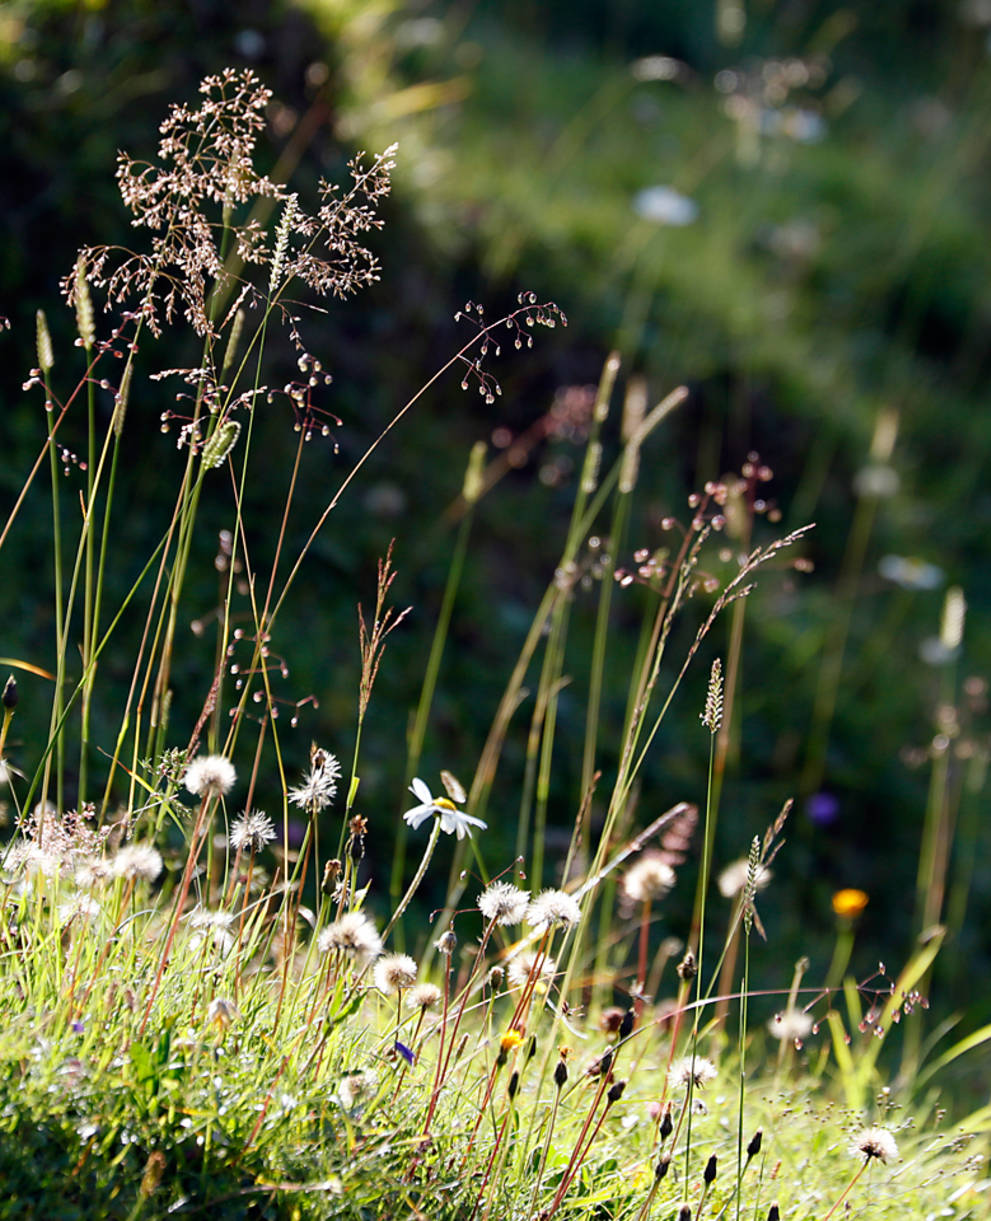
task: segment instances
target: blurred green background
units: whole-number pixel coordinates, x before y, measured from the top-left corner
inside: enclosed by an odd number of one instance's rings
[[[503,482],[480,504],[420,773],[433,785],[442,766],[469,780],[501,690],[563,543],[582,436],[531,433],[566,388],[594,383],[611,348],[621,353],[622,375],[646,377],[652,403],[683,381],[691,397],[646,447],[629,548],[660,546],[662,516],[688,517],[687,494],[759,453],[775,474],[767,488],[781,521],[757,523],[760,541],[815,520],[810,573],[765,573],[747,611],[742,672],[717,843],[717,867],[743,854],[790,794],[797,803],[762,911],[771,941],[760,966],[768,986],[784,986],[800,953],[812,956],[811,980],[824,977],[835,931],[831,893],[853,885],[870,893],[853,961],[862,974],[905,958],[918,931],[911,903],[927,802],[940,800],[952,849],[944,913],[953,933],[933,985],[935,1006],[986,1021],[991,888],[983,775],[987,752],[989,450],[991,45],[989,0],[881,0],[869,5],[816,0],[502,0],[442,4],[376,0],[255,3],[42,0],[6,4],[0,16],[0,309],[13,323],[3,342],[0,496],[11,504],[44,436],[39,399],[19,390],[33,357],[34,309],[47,308],[66,387],[77,377],[71,314],[55,302],[78,245],[129,240],[113,176],[117,149],[148,158],[169,101],[192,98],[199,78],[228,64],[253,66],[275,93],[263,161],[291,175],[305,202],[320,176],[340,177],[353,150],[401,146],[385,230],[372,238],[384,272],[374,289],[305,320],[307,342],[335,378],[325,406],[342,418],[338,454],[316,440],[306,449],[296,545],[345,471],[377,431],[460,344],[454,311],[473,298],[493,317],[525,288],[563,307],[571,324],[496,362],[504,395],[491,407],[449,378],[392,435],[329,524],[283,618],[287,702],[314,695],[286,749],[301,768],[311,739],[350,759],[358,663],[355,602],[373,602],[375,560],[396,536],[394,600],[415,610],[390,642],[364,740],[360,809],[374,824],[368,867],[384,885],[404,789],[405,738],[454,542],[455,504],[471,444],[485,439],[494,458],[525,437]],[[2,653],[52,666],[47,501],[37,494],[2,555]],[[120,531],[120,590],[147,553],[182,460],[157,424],[172,392],[150,383],[131,407],[131,510]],[[698,723],[710,656],[727,648],[724,623],[683,688],[649,760],[637,815],[644,823],[678,799],[702,800],[708,742]],[[597,592],[577,594],[550,809],[557,828],[569,828],[578,804],[584,688]],[[512,734],[489,813],[485,858],[496,870],[510,863],[529,708]],[[619,598],[600,765],[611,774],[642,597],[635,589]],[[271,474],[250,491],[256,529],[277,526],[295,440],[287,413],[258,420]],[[176,664],[175,743],[184,742],[205,696],[213,643],[189,632]],[[189,620],[207,620],[219,597],[213,559],[228,512],[207,504],[189,598]],[[11,757],[32,768],[47,726],[46,685],[25,677]],[[130,662],[125,649],[102,670],[98,736],[109,745]],[[969,604],[962,648],[948,655],[937,646],[948,587],[961,586]],[[143,353],[149,369],[195,359],[195,346],[170,337]],[[271,383],[292,367],[292,350],[274,348]],[[690,886],[669,924],[683,932]],[[694,627],[671,645],[679,664]],[[618,406],[606,434],[616,452]],[[550,838],[551,866],[567,833]]]

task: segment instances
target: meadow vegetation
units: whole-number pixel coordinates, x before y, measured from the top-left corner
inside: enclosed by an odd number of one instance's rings
[[[757,454],[665,509],[656,546],[630,543],[632,507],[651,440],[672,426],[688,392],[672,385],[658,401],[609,354],[594,388],[574,392],[557,417],[582,446],[566,527],[477,758],[450,753],[435,778],[423,764],[445,654],[464,645],[451,627],[476,511],[505,471],[477,445],[467,456],[448,574],[416,708],[383,745],[369,715],[406,623],[390,544],[354,620],[360,675],[336,740],[305,744],[312,700],[282,694],[296,634],[292,595],[394,428],[416,441],[416,410],[445,375],[492,405],[501,397],[500,373],[567,320],[558,305],[527,290],[498,317],[469,301],[458,312],[462,341],[380,430],[342,439],[323,361],[307,339],[314,306],[358,293],[381,276],[375,249],[396,150],[355,156],[345,182],[321,182],[312,200],[257,168],[254,153],[272,97],[250,69],[225,69],[166,114],[155,159],[119,155],[118,186],[134,227],[134,247],[85,245],[61,285],[77,331],[74,350],[53,345],[46,310],[36,316],[36,361],[23,386],[34,407],[36,451],[0,533],[4,549],[39,496],[49,501],[53,566],[31,598],[50,597],[53,669],[29,656],[7,656],[0,749],[11,827],[0,862],[0,981],[4,1018],[0,1073],[0,1216],[61,1218],[173,1216],[515,1218],[831,1218],[850,1207],[877,1218],[985,1216],[991,1107],[942,1095],[943,1074],[984,1046],[988,1027],[948,1042],[942,1014],[928,1013],[928,982],[942,946],[949,831],[945,804],[934,802],[920,849],[916,897],[926,933],[903,958],[858,977],[850,963],[867,894],[851,886],[834,893],[835,938],[828,970],[782,959],[760,913],[789,864],[790,799],[765,810],[760,834],[740,836],[734,863],[715,859],[716,835],[738,835],[723,806],[749,626],[743,612],[758,587],[788,588],[807,571],[812,522],[786,530],[767,491],[773,473]],[[131,554],[118,475],[129,466],[175,477],[150,553]],[[671,707],[701,691],[676,797],[661,804],[645,769]],[[316,445],[344,451],[318,513],[299,522],[304,453]],[[406,806],[366,800],[365,759],[374,750],[402,756]],[[192,619],[206,504],[225,515],[212,561],[216,609]],[[130,441],[146,386],[165,381],[176,397],[159,421],[161,451]],[[281,412],[297,441],[290,469],[273,471],[255,419]],[[593,600],[595,632],[578,680],[570,672],[569,633],[577,598]],[[579,791],[564,838],[555,840],[550,804],[563,754]],[[261,531],[250,513],[257,482],[285,488],[276,531]],[[195,337],[196,361],[173,369],[156,363],[157,340],[176,330]],[[949,591],[939,643],[950,654],[961,644],[963,594]],[[25,699],[46,702],[47,735],[19,737]],[[296,372],[273,384],[267,351],[288,336]],[[629,677],[620,707],[603,703],[606,674],[620,664]],[[100,680],[126,675],[111,733]],[[618,721],[618,749],[603,750],[602,723]],[[509,749],[511,724],[523,722],[522,749]]]

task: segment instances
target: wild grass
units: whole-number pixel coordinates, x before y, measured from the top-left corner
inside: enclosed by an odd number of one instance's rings
[[[31,658],[4,659],[31,689],[51,691],[48,740],[17,742],[18,684],[13,674],[4,691],[0,751],[15,822],[0,873],[0,983],[5,1021],[0,1066],[0,1215],[23,1217],[297,1216],[483,1218],[830,1218],[851,1202],[879,1218],[984,1215],[988,1108],[946,1121],[938,1072],[984,1042],[987,1029],[931,1058],[922,987],[943,940],[935,928],[908,962],[858,982],[847,971],[860,892],[837,894],[838,940],[829,979],[808,983],[800,962],[769,997],[751,986],[751,955],[765,953],[759,896],[786,864],[789,805],[767,811],[766,832],[740,844],[740,863],[716,874],[711,850],[727,756],[723,738],[746,636],[742,610],[756,582],[801,559],[807,527],[776,535],[759,492],[771,473],[751,455],[737,476],[710,480],[663,523],[664,542],[628,556],[627,530],[643,447],[685,398],[678,387],[651,409],[643,384],[628,382],[618,452],[605,435],[621,365],[611,356],[587,408],[586,453],[561,549],[478,760],[450,759],[436,786],[417,774],[475,508],[496,478],[477,449],[468,463],[462,523],[406,754],[412,800],[389,878],[371,876],[365,851],[392,814],[362,804],[363,730],[392,633],[403,628],[391,549],[357,623],[361,670],[353,727],[313,747],[301,777],[287,765],[288,727],[274,682],[294,633],[286,601],[341,500],[382,440],[369,438],[292,553],[294,499],[303,445],[333,440],[324,369],[306,345],[304,293],[347,296],[379,275],[367,245],[388,187],[393,151],[353,161],[350,186],[326,185],[313,215],[288,188],[257,173],[252,156],[269,95],[249,71],[205,80],[200,104],[172,108],[153,164],[122,156],[118,179],[147,249],[84,248],[64,287],[79,328],[79,374],[38,317],[37,362],[24,387],[41,398],[39,454],[0,536],[1,547],[48,463],[53,517],[53,669]],[[114,539],[132,507],[114,496],[119,464],[154,460],[128,446],[142,378],[175,380],[180,406],[161,418],[183,456],[173,507],[149,556],[122,555]],[[196,676],[200,714],[189,724],[171,717],[187,588],[208,496],[230,514],[215,566],[222,587],[211,667]],[[709,737],[710,769],[661,813],[644,799],[643,766],[690,668],[708,663],[710,679],[698,733]],[[391,420],[396,428],[444,371],[494,401],[499,347],[528,348],[537,329],[565,322],[559,308],[525,293],[511,313],[490,323],[480,305],[466,304],[467,342]],[[642,616],[615,767],[601,763],[602,676],[614,657],[614,597],[637,590]],[[581,743],[560,740],[568,636],[576,589],[596,589],[599,607]],[[581,789],[562,861],[548,847],[551,780],[562,749],[581,755]],[[274,474],[251,443],[255,413],[285,405],[299,438],[294,467]],[[512,721],[527,708],[513,837],[495,835],[507,815],[490,801]],[[132,676],[115,735],[94,741],[91,712],[110,659]],[[168,327],[191,328],[201,355],[190,369],[148,368],[149,339]],[[246,511],[252,479],[285,478],[285,508],[274,532],[259,532]],[[266,383],[266,342],[282,326],[296,344],[299,378],[276,389]],[[920,860],[920,899],[944,880],[929,834]],[[666,903],[677,887],[695,896],[685,926],[671,924]],[[105,603],[111,565],[133,574],[121,605]],[[907,1070],[894,1080],[887,1045],[905,1027]],[[82,458],[62,443],[81,417]],[[724,620],[730,629],[726,659],[713,649]],[[486,841],[516,844],[497,857]]]

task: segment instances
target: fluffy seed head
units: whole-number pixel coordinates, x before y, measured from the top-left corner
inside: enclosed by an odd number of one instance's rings
[[[374,970],[374,981],[377,988],[388,996],[415,985],[418,967],[416,963],[410,956],[402,954],[390,954],[381,958],[376,962]]]
[[[861,1131],[855,1135],[851,1143],[850,1150],[852,1155],[870,1160],[875,1158],[883,1162],[898,1159],[898,1146],[892,1133],[886,1128],[878,1126],[872,1126]]]
[[[622,888],[626,897],[635,902],[643,902],[655,900],[666,894],[674,885],[676,878],[674,871],[660,852],[651,851],[643,853],[624,875]]]
[[[488,886],[478,898],[478,907],[485,919],[503,926],[515,925],[521,922],[526,914],[529,904],[530,894],[509,883],[503,882],[494,882]]]
[[[153,882],[162,872],[163,862],[160,853],[150,844],[132,844],[122,847],[112,862],[113,873],[117,876],[132,880],[141,879]]]
[[[814,1023],[813,1018],[802,1010],[790,1008],[774,1016],[768,1023],[768,1029],[772,1036],[783,1041],[803,1040],[811,1033]]]
[[[346,1110],[351,1110],[361,1103],[368,1100],[373,1096],[377,1083],[375,1075],[368,1071],[352,1074],[343,1078],[338,1087],[338,1098],[342,1107]]]
[[[232,788],[236,779],[236,772],[232,763],[224,755],[199,756],[190,763],[185,773],[184,782],[186,789],[195,796],[225,796]]]
[[[549,889],[542,892],[530,904],[526,914],[526,923],[538,931],[552,927],[569,928],[577,924],[581,918],[580,905],[574,897],[561,890]]]
[[[408,1001],[411,1006],[423,1010],[436,1006],[443,996],[441,989],[432,983],[424,983],[411,988],[407,996]]]
[[[362,912],[349,912],[323,930],[318,939],[318,949],[323,953],[333,950],[363,962],[368,962],[378,957],[382,952],[382,942],[372,922]]]
[[[230,838],[231,847],[237,852],[249,851],[254,852],[262,850],[266,844],[276,838],[276,832],[271,820],[264,812],[258,810],[244,813],[231,825]]]
[[[341,775],[341,769],[338,759],[328,751],[314,747],[311,751],[311,765],[300,785],[289,790],[288,799],[296,806],[318,812],[329,806],[337,794],[337,783]]]
[[[669,1068],[667,1076],[668,1085],[672,1090],[687,1089],[690,1083],[697,1089],[703,1088],[717,1076],[717,1068],[709,1058],[687,1056],[674,1061]]]
[[[718,876],[717,885],[721,895],[725,898],[730,899],[734,898],[742,892],[747,885],[749,868],[749,862],[747,858],[740,858],[724,868]],[[767,867],[759,867],[756,874],[755,883],[755,889],[759,891],[765,888],[771,880],[773,874]]]
[[[509,962],[507,976],[511,987],[522,988],[535,972],[538,982],[547,983],[554,979],[556,972],[556,962],[551,958],[531,950],[525,950],[518,954]]]

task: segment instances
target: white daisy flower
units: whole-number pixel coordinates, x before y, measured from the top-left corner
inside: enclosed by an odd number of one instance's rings
[[[405,812],[403,818],[414,831],[431,815],[439,817],[442,831],[449,834],[456,833],[459,840],[466,836],[471,836],[473,826],[486,830],[487,824],[483,821],[457,809],[453,801],[445,797],[434,798],[426,784],[419,778],[415,778],[410,785],[410,792],[419,799],[420,803]]]

